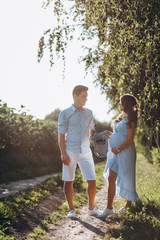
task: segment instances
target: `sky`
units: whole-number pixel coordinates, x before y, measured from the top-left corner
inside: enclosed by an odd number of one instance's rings
[[[80,84],[88,87],[88,100],[86,104],[86,107],[91,109],[95,118],[100,121],[105,121],[110,122],[114,115],[114,112],[107,113],[110,107],[105,95],[101,95],[100,87],[93,85],[94,77],[91,73],[85,79],[85,68],[84,63],[79,63],[78,61],[79,57],[83,54],[80,43],[72,42],[67,50],[67,55],[65,79],[62,78],[63,63],[59,60],[55,60],[55,64],[52,69],[50,69],[49,62],[49,57],[47,53],[39,64],[37,62],[37,58],[38,42],[44,31],[51,27],[55,26],[56,22],[51,7],[46,9],[46,10],[41,7],[43,1],[39,0],[5,0],[1,1],[0,16],[0,27],[1,31],[0,44],[0,99],[8,104],[8,106],[19,110],[21,105],[25,106],[24,111],[40,119],[44,119],[45,116],[58,108],[62,110],[68,107],[73,103],[72,92],[74,86]]]

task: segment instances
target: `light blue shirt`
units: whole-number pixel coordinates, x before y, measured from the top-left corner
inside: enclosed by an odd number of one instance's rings
[[[94,123],[92,111],[84,107],[79,110],[77,109],[72,105],[72,106],[62,111],[59,115],[58,126],[58,130],[59,134],[64,134],[66,137],[66,149],[72,152],[79,153],[86,153],[90,151],[90,147],[89,134],[91,130],[95,130],[95,125]]]

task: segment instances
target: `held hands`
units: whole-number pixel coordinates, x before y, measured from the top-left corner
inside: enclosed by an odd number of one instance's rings
[[[70,159],[68,155],[69,154],[61,154],[61,160],[64,165],[69,165],[70,163]]]

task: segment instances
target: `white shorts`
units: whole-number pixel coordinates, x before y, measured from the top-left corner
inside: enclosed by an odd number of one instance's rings
[[[70,158],[70,165],[64,165],[64,163],[62,169],[63,175],[62,180],[65,181],[73,181],[75,178],[75,172],[77,165],[78,164],[82,174],[83,178],[83,180],[96,180],[95,170],[94,163],[91,151],[87,153],[83,154],[76,153],[68,151],[67,152]]]

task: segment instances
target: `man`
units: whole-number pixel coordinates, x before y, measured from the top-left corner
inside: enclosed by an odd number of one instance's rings
[[[75,217],[76,214],[73,203],[73,182],[75,178],[75,172],[77,164],[78,164],[82,173],[83,179],[87,181],[88,185],[87,189],[89,201],[88,214],[92,216],[98,216],[99,212],[94,207],[94,203],[96,192],[96,181],[94,163],[90,147],[89,136],[95,134],[95,128],[94,124],[92,111],[88,109],[83,107],[86,103],[88,94],[87,95],[88,88],[79,84],[78,86],[75,86],[72,93],[74,102],[72,106],[62,111],[59,116],[59,140],[58,140],[61,153],[61,158],[63,165],[63,172],[64,190],[70,210],[67,216],[70,217]]]

